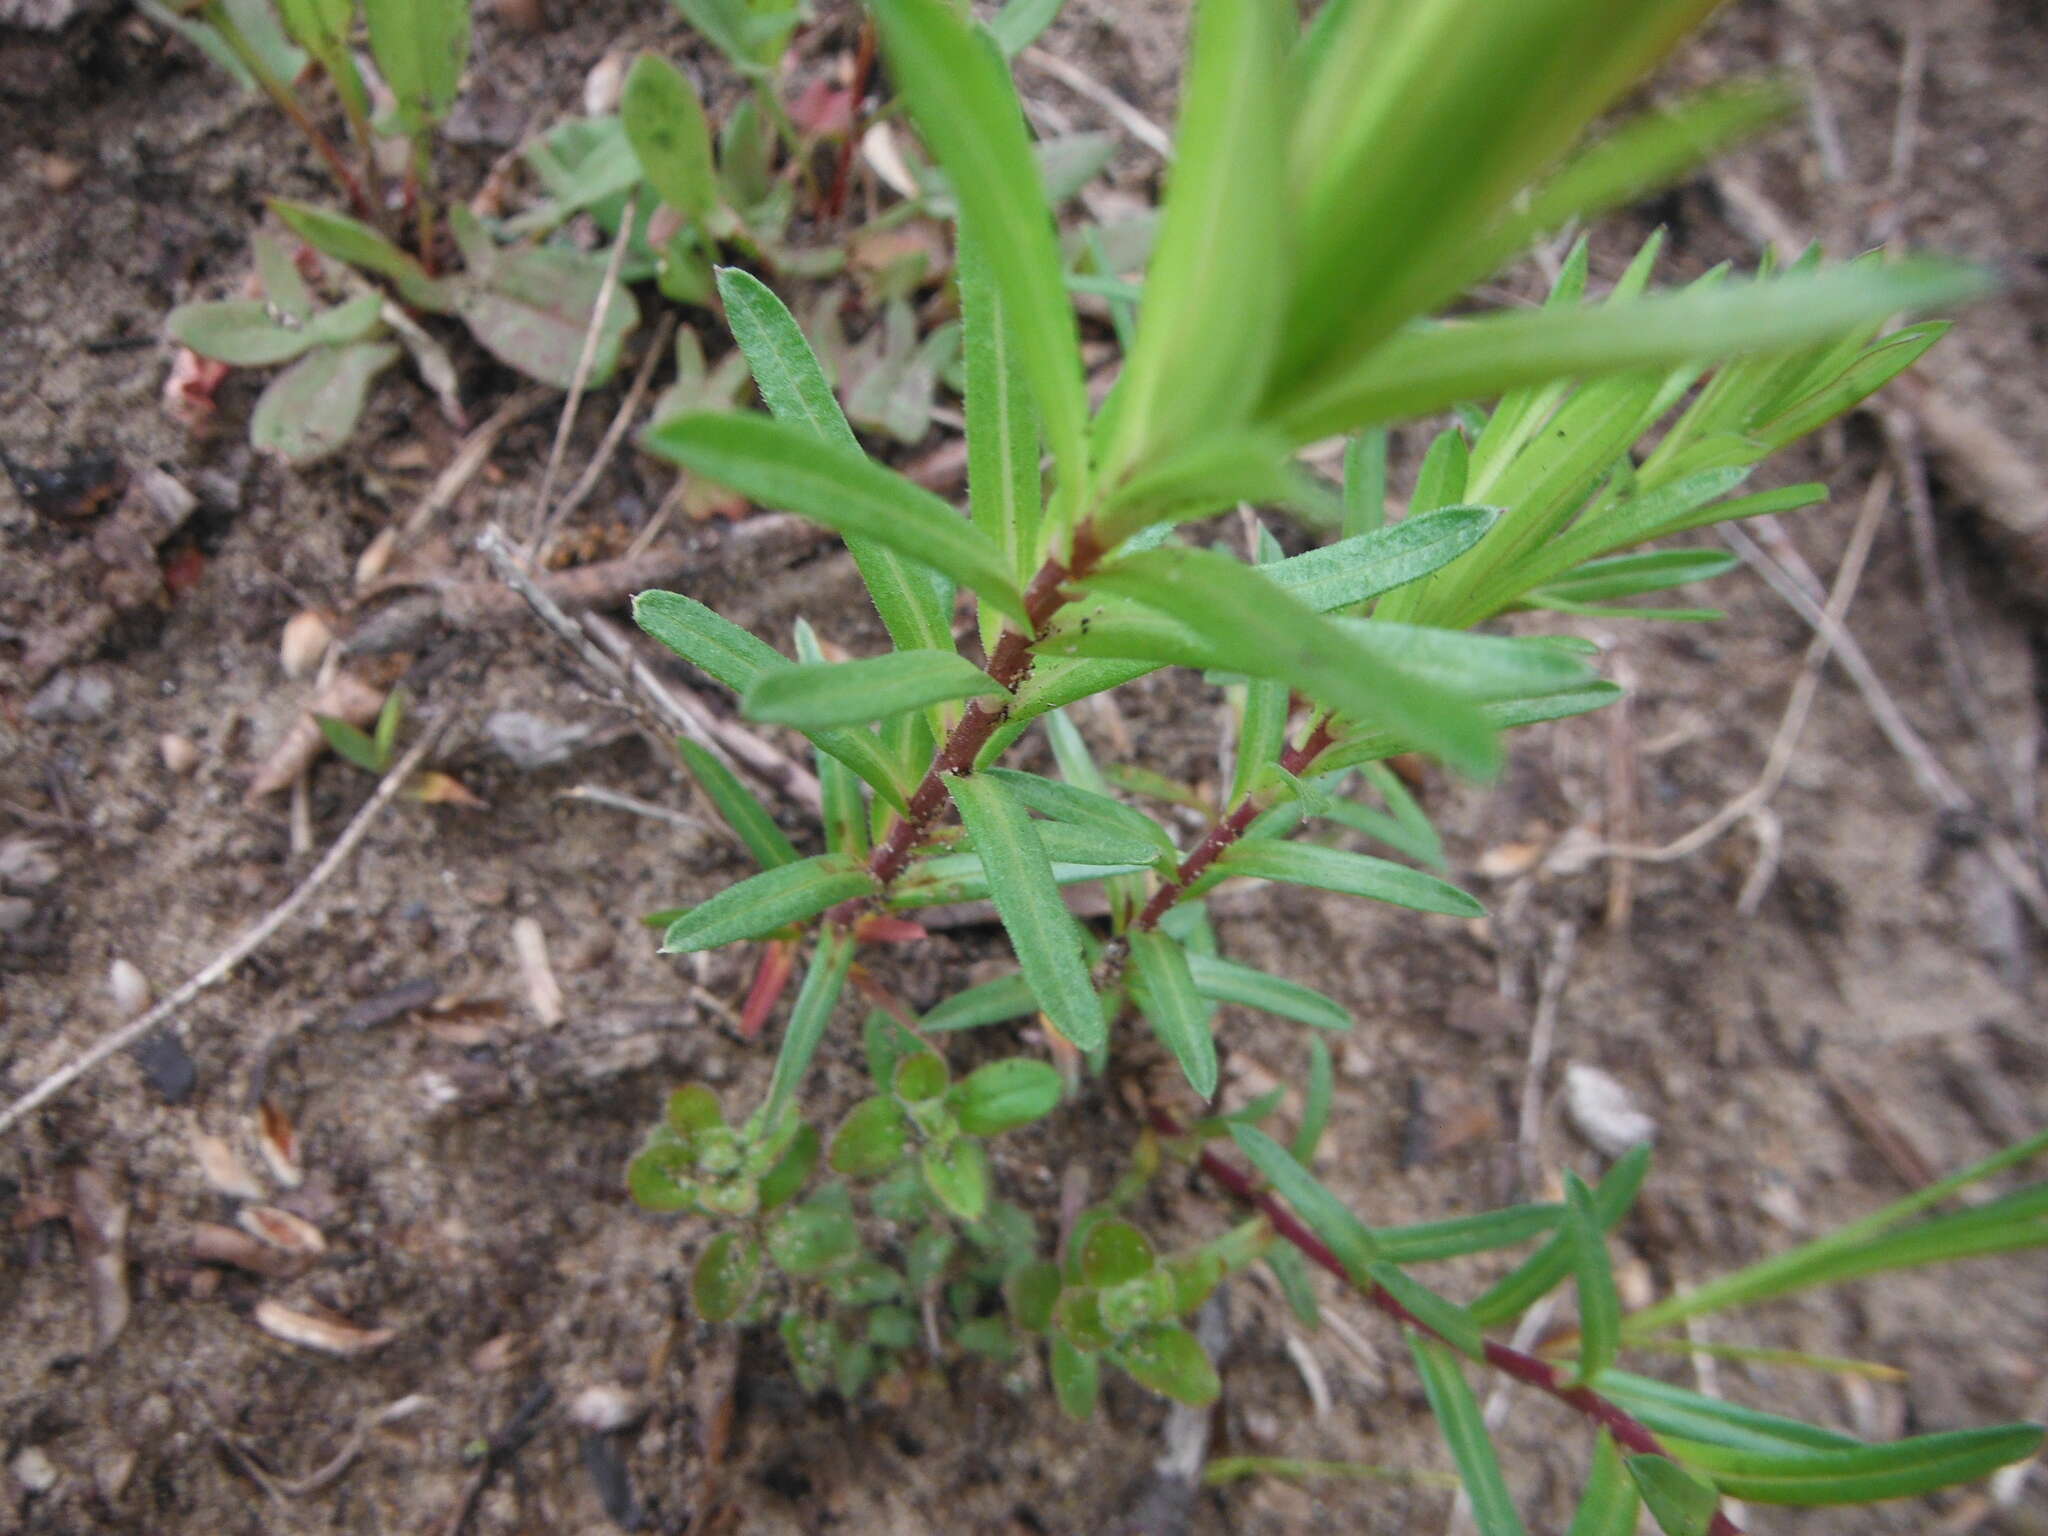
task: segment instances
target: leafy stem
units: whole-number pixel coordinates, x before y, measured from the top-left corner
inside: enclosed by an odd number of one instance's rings
[[[1360,1292],[1370,1304],[1407,1328],[1451,1342],[1376,1281],[1360,1283],[1334,1251],[1302,1223],[1283,1203],[1209,1146],[1201,1148],[1198,1166],[1232,1194],[1256,1207],[1276,1232],[1308,1259]],[[1587,1387],[1567,1385],[1566,1373],[1542,1359],[1493,1340],[1484,1341],[1484,1362],[1511,1378],[1548,1395],[1610,1433],[1618,1444],[1633,1453],[1668,1457],[1672,1454],[1649,1427],[1614,1403]],[[1153,1108],[1149,1116],[1153,1129],[1163,1136],[1185,1136],[1188,1131],[1163,1109]],[[1741,1529],[1718,1506],[1707,1529],[1710,1536],[1741,1536]]]
[[[210,0],[200,14],[216,31],[258,84],[324,160],[359,216],[374,222],[377,212],[363,185],[338,148],[312,118],[291,88],[268,68],[260,53],[252,47],[220,0]]]

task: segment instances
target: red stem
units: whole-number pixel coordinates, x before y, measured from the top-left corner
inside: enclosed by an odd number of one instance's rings
[[[1225,1160],[1213,1149],[1204,1145],[1198,1158],[1202,1169],[1233,1194],[1256,1207],[1278,1234],[1310,1260],[1361,1292],[1372,1305],[1405,1326],[1437,1338],[1443,1337],[1375,1282],[1361,1285],[1334,1252],[1272,1194],[1260,1189],[1252,1177]],[[1559,1370],[1544,1360],[1489,1339],[1484,1343],[1486,1363],[1512,1378],[1549,1395],[1610,1432],[1618,1444],[1635,1453],[1671,1457],[1652,1430],[1618,1406],[1585,1387],[1567,1386]],[[1154,1108],[1149,1116],[1154,1130],[1165,1136],[1186,1136],[1186,1130],[1167,1112]],[[1742,1536],[1741,1528],[1717,1508],[1709,1536]]]
[[[1174,879],[1157,889],[1133,925],[1136,931],[1150,931],[1225,851],[1240,838],[1265,807],[1255,795],[1249,794],[1225,817],[1215,822],[1196,849],[1182,862]],[[1283,753],[1279,764],[1286,773],[1297,774],[1326,749],[1331,740],[1328,716],[1321,718],[1306,740]]]
[[[991,706],[974,699],[950,733],[900,815],[870,857],[868,869],[880,888],[885,889],[899,876],[949,800],[946,776],[971,772],[983,748],[1008,717],[1007,699]],[[1031,646],[1042,638],[1054,614],[1070,597],[1064,583],[1087,574],[1105,553],[1086,522],[1076,530],[1068,562],[1048,557],[1023,594],[1028,631],[1005,627],[985,670],[1009,694],[1030,674],[1034,659]],[[856,898],[834,909],[830,919],[843,925],[856,919],[870,898]]]

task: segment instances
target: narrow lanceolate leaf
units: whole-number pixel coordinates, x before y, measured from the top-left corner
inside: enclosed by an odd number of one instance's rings
[[[1334,1088],[1333,1062],[1327,1046],[1319,1037],[1311,1036],[1309,1040],[1310,1052],[1310,1069],[1301,1121],[1291,1149],[1293,1157],[1306,1167],[1312,1167],[1332,1108]]]
[[[1470,1502],[1473,1522],[1481,1536],[1524,1536],[1525,1529],[1509,1495],[1483,1416],[1461,1369],[1458,1356],[1445,1345],[1411,1330],[1407,1337],[1432,1410],[1451,1452]]]
[[[1364,723],[1385,726],[1467,772],[1489,773],[1499,760],[1492,732],[1470,704],[1424,685],[1369,655],[1332,622],[1288,595],[1256,570],[1211,550],[1163,548],[1124,556],[1091,578],[1088,585],[1157,609],[1198,633],[1228,665],[1254,676],[1278,676],[1312,697]]]
[[[1570,1242],[1579,1312],[1579,1356],[1572,1375],[1572,1385],[1597,1385],[1599,1377],[1612,1365],[1619,1346],[1621,1305],[1615,1286],[1605,1234],[1593,1192],[1577,1174],[1569,1171],[1564,1174],[1567,1198],[1567,1213],[1563,1229]]]
[[[794,666],[787,658],[759,638],[695,600],[681,594],[649,590],[635,596],[633,608],[635,621],[647,634],[736,693],[743,694],[764,676]]]
[[[1021,369],[1016,336],[1007,321],[986,254],[965,222],[959,228],[958,265],[966,387],[969,507],[974,524],[1002,549],[1013,573],[1023,581],[1037,562],[1042,499],[1038,427],[1028,384]]]
[[[867,538],[977,591],[987,601],[1020,620],[1024,615],[1021,596],[998,548],[943,501],[857,452],[829,445],[801,427],[759,416],[703,413],[671,419],[650,429],[643,440],[650,451],[694,470],[764,505],[790,510],[842,533]]]
[[[1122,840],[1146,843],[1166,857],[1177,856],[1175,845],[1167,831],[1145,814],[1092,789],[1010,769],[985,770],[988,776],[998,781],[1028,809],[1080,828],[1092,828],[1117,835]]]
[[[1036,40],[1058,15],[1065,0],[1008,0],[989,23],[989,29],[1005,56],[1014,57]]]
[[[840,855],[824,855],[770,869],[730,887],[676,919],[666,930],[662,949],[669,953],[703,950],[739,940],[757,938],[876,889],[872,879],[858,861]]]
[[[323,253],[348,264],[390,279],[407,303],[436,313],[453,308],[454,296],[448,286],[431,277],[417,260],[367,224],[331,210],[283,199],[271,199],[270,206],[287,228]]]
[[[1458,505],[1408,519],[1388,527],[1374,529],[1262,568],[1262,573],[1299,601],[1318,612],[1331,612],[1361,603],[1440,569],[1477,544],[1500,516],[1496,508]]]
[[[1024,1016],[1036,1011],[1037,1004],[1027,979],[1019,972],[973,986],[932,1008],[918,1022],[924,1032],[947,1032],[975,1028]]]
[[[1234,1140],[1256,1169],[1335,1254],[1359,1284],[1367,1284],[1367,1271],[1380,1256],[1373,1233],[1325,1188],[1278,1142],[1253,1126],[1234,1122],[1230,1129]]]
[[[1018,97],[998,49],[946,0],[877,0],[874,8],[890,67],[921,133],[953,187],[964,219],[983,243],[1007,324],[1017,341],[1019,368],[1028,380],[1064,490],[1077,495],[1086,479],[1086,407],[1075,317],[1065,290],[1050,208],[1042,189]]]
[[[1570,1235],[1559,1231],[1539,1250],[1470,1305],[1468,1311],[1488,1326],[1518,1315],[1562,1281],[1572,1270],[1575,1251]],[[1631,1207],[1649,1169],[1652,1151],[1646,1143],[1621,1156],[1603,1177],[1593,1197],[1601,1230],[1611,1229]]]
[[[1252,841],[1236,843],[1217,860],[1217,867],[1229,874],[1280,881],[1319,888],[1425,911],[1460,917],[1484,916],[1484,907],[1456,887],[1433,876],[1372,856],[1297,842]]]
[[[1811,344],[1889,314],[1961,304],[1990,292],[1988,277],[1975,269],[1927,260],[1722,286],[1585,310],[1572,308],[1523,311],[1400,333],[1312,391],[1285,402],[1280,417],[1296,440],[1306,441],[1363,424],[1423,415],[1463,400],[1489,398],[1520,386],[1641,369],[1665,368]]]
[[[1678,1440],[1667,1441],[1671,1449],[1724,1495],[1752,1502],[1807,1507],[1859,1504],[1918,1495],[1982,1478],[2004,1466],[2033,1457],[2042,1447],[2043,1431],[2039,1425],[2015,1424],[1926,1435],[1881,1445],[1863,1445],[1783,1453],[1730,1450]]]
[[[861,858],[867,855],[870,817],[854,772],[819,744],[814,756],[819,785],[821,819],[829,851]],[[828,667],[811,626],[801,616],[794,625],[794,642],[801,665],[791,671]],[[849,730],[838,733],[856,739],[877,740],[863,730]],[[757,689],[788,673],[778,672],[756,685]]]
[[[1593,1461],[1580,1502],[1567,1536],[1635,1536],[1641,1499],[1611,1435],[1603,1428],[1597,1438]]]
[[[1103,1043],[1106,1033],[1085,957],[1079,928],[1059,896],[1051,862],[1026,811],[999,782],[980,775],[947,776],[947,786],[987,873],[996,908],[1041,1008],[1064,1037],[1085,1051]]]
[[[1238,963],[1214,957],[1192,954],[1188,956],[1191,976],[1199,993],[1212,1000],[1252,1007],[1322,1029],[1345,1032],[1353,1027],[1352,1018],[1342,1006],[1309,987]]]
[[[1179,943],[1157,932],[1141,931],[1130,934],[1134,1000],[1161,1040],[1171,1052],[1197,1093],[1206,1100],[1215,1094],[1218,1069],[1209,1005],[1196,989],[1190,971],[1186,952]]]
[[[908,650],[848,662],[799,665],[763,676],[746,690],[742,710],[752,719],[813,729],[858,725],[949,700],[1000,695],[1003,689],[969,661],[950,651]]]
[[[790,1017],[769,1086],[758,1115],[760,1124],[775,1126],[792,1103],[843,990],[855,948],[850,932],[828,925],[823,929]]]
[[[409,134],[416,136],[427,126],[440,121],[454,103],[470,45],[470,6],[467,0],[363,0],[372,54],[397,100],[398,113]]]
[[[1298,24],[1293,11],[1261,0],[1203,0],[1195,9],[1191,50],[1158,241],[1147,272],[1145,302],[1138,335],[1120,382],[1117,419],[1103,470],[1114,481],[1130,468],[1243,423],[1264,387],[1266,371],[1275,347],[1286,284],[1284,178],[1273,173],[1284,157],[1286,113],[1283,103],[1285,43]],[[1229,314],[1232,343],[1220,347],[1210,321]]]
[[[1720,1501],[1714,1488],[1664,1456],[1638,1455],[1627,1458],[1626,1469],[1663,1536],[1707,1536]]]
[[[1669,589],[1692,582],[1710,580],[1727,573],[1738,562],[1733,554],[1712,550],[1674,549],[1615,556],[1588,561],[1540,588],[1531,598],[1535,601],[1552,599],[1577,603],[1593,603]]]
[[[756,278],[736,268],[720,268],[716,277],[731,329],[747,361],[761,398],[777,421],[805,431],[823,443],[859,454],[858,444],[818,360],[786,306]],[[896,644],[901,648],[951,650],[951,589],[914,550],[907,552],[887,542],[841,529],[878,611]]]
[[[799,855],[766,808],[715,755],[689,738],[678,738],[676,746],[686,766],[724,819],[763,870],[797,862]]]
[[[1484,1338],[1480,1326],[1468,1312],[1410,1277],[1390,1261],[1380,1260],[1368,1266],[1367,1275],[1420,1322],[1443,1341],[1468,1358],[1484,1359]]]
[[[709,128],[698,93],[678,68],[656,54],[644,52],[637,57],[627,75],[619,103],[622,126],[645,178],[665,203],[688,218],[701,218],[717,204],[717,183]]]

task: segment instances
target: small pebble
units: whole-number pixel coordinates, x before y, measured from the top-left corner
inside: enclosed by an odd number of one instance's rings
[[[183,777],[193,773],[199,761],[199,747],[188,738],[174,733],[166,733],[160,737],[158,745],[161,759],[166,770],[176,776]]]
[[[280,643],[280,661],[286,676],[295,679],[310,676],[319,666],[333,640],[332,630],[324,617],[315,610],[307,609],[297,614],[285,624]]]
[[[66,670],[55,675],[25,706],[26,717],[37,723],[90,723],[103,717],[112,705],[114,693],[112,682],[100,673]]]
[[[46,1493],[57,1483],[60,1474],[57,1467],[45,1452],[38,1447],[30,1446],[21,1451],[14,1459],[11,1469],[17,1481],[34,1494]]]
[[[166,1103],[175,1105],[187,1102],[195,1092],[197,1077],[196,1065],[174,1031],[165,1029],[156,1031],[132,1047],[129,1052],[153,1088]]]
[[[645,1416],[648,1407],[641,1397],[619,1386],[606,1384],[588,1387],[578,1394],[570,1406],[569,1417],[578,1426],[594,1432],[607,1433],[629,1427]]]
[[[517,768],[530,772],[558,765],[569,760],[594,733],[595,727],[589,723],[560,724],[523,710],[500,710],[488,717],[483,725],[485,734],[495,748]]]
[[[1568,1066],[1565,1076],[1565,1106],[1568,1119],[1585,1140],[1610,1157],[1618,1157],[1638,1144],[1656,1139],[1657,1123],[1637,1107],[1628,1089],[1614,1077],[1596,1067],[1575,1063]]]
[[[125,958],[116,958],[109,967],[108,992],[114,1003],[117,1016],[124,1021],[140,1016],[149,1006],[151,999],[151,989],[147,979],[138,967]]]

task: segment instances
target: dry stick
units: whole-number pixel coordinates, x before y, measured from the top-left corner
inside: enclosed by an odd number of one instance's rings
[[[1939,809],[1982,819],[1977,807],[1907,720],[1855,638],[1818,605],[1788,570],[1733,525],[1721,528],[1722,536],[1808,624],[1831,643],[1835,655],[1856,685],[1880,730],[1906,760],[1918,786]],[[1996,829],[1986,829],[1983,845],[1995,870],[2012,887],[2041,927],[2048,928],[2048,890],[2011,842]]]
[[[427,756],[445,728],[446,720],[432,723],[386,776],[323,858],[286,899],[219,954],[212,962],[140,1017],[110,1033],[65,1066],[52,1073],[0,1113],[0,1135],[120,1051],[156,1031],[202,992],[227,978],[231,971],[293,919],[349,859],[383,810]]]
[[[1172,139],[1166,132],[1106,86],[1073,65],[1033,45],[1020,54],[1022,61],[1057,80],[1104,111],[1135,140],[1170,162],[1173,158]]]
[[[741,766],[813,814],[822,802],[816,778],[743,729],[716,721],[703,707],[687,705],[634,657],[626,641],[595,615],[584,615],[581,625],[564,613],[527,572],[503,531],[491,524],[479,535],[476,543],[502,581],[520,596],[551,633],[614,691],[614,701],[630,709],[657,735],[680,730],[729,766]]]
[[[1520,1099],[1517,1141],[1520,1169],[1525,1189],[1533,1192],[1538,1186],[1538,1157],[1543,1101],[1543,1086],[1554,1044],[1563,993],[1570,976],[1578,934],[1578,924],[1563,920],[1554,929],[1550,956],[1540,981]]]
[[[626,395],[584,471],[555,508],[551,519],[556,525],[568,517],[591,494],[616,451],[648,391],[656,368],[666,352],[677,322],[672,311],[663,315]]]
[[[1823,666],[1844,632],[1840,622],[1852,601],[1891,491],[1891,475],[1882,469],[1872,481],[1826,606],[1827,624],[1810,644],[1761,773],[1752,785],[1688,833],[1660,847],[1610,845],[1602,851],[1609,857],[1664,864],[1685,859],[1707,846],[1730,827],[1761,809],[1776,791],[1789,768],[1817,692]]]
[[[624,213],[574,371],[539,490],[535,499],[534,530],[523,553],[529,566],[537,562],[561,515],[549,511],[549,502],[588,379],[594,368],[605,322],[616,292],[625,253],[633,232],[638,207],[629,200]]]
[[[1198,1166],[1236,1197],[1254,1206],[1278,1234],[1310,1260],[1354,1289],[1372,1305],[1405,1327],[1442,1341],[1443,1337],[1375,1282],[1359,1283],[1338,1257],[1279,1200],[1210,1146],[1202,1147]],[[1562,1372],[1547,1362],[1505,1343],[1484,1341],[1484,1362],[1512,1379],[1545,1393],[1610,1432],[1617,1443],[1632,1453],[1671,1456],[1653,1431],[1620,1407],[1586,1387],[1567,1386]],[[1169,1114],[1155,1107],[1150,1114],[1153,1129],[1163,1136],[1184,1137],[1189,1133]],[[1709,1528],[1710,1536],[1741,1536],[1740,1529],[1718,1509]]]
[[[1891,144],[1888,186],[1894,197],[1910,183],[1918,140],[1920,108],[1923,91],[1928,45],[1928,25],[1925,0],[1909,0],[1905,44],[1901,60],[1899,91]]]

